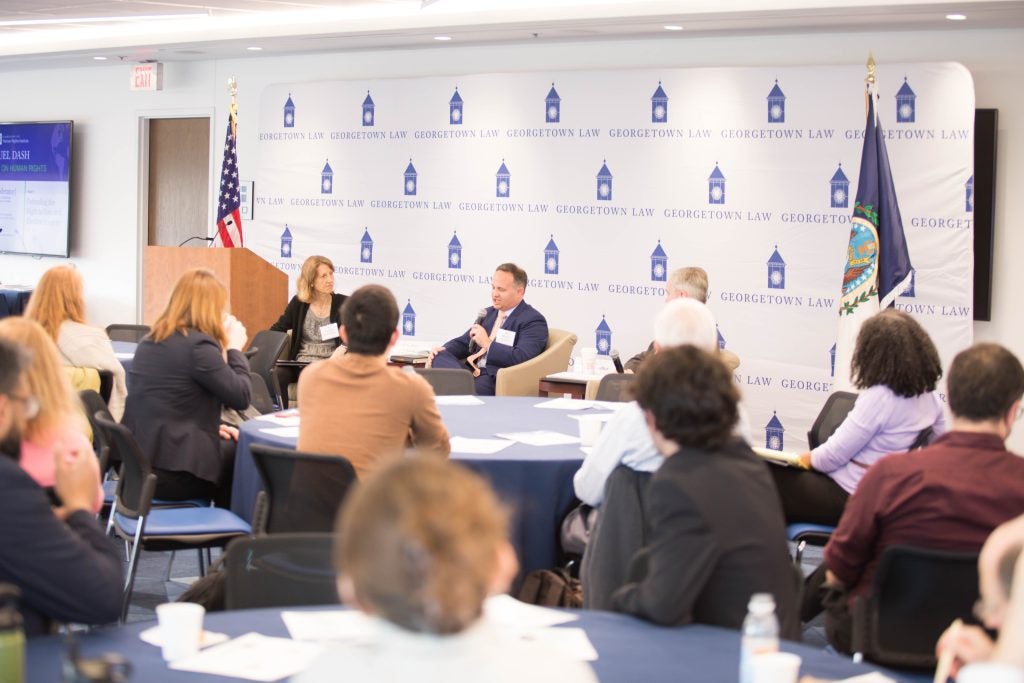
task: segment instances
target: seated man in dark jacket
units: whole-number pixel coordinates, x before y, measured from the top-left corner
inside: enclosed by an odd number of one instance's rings
[[[99,481],[98,462],[93,452],[56,452],[55,490],[62,503],[59,509],[52,509],[47,494],[18,465],[20,426],[28,413],[38,406],[34,397],[28,396],[21,376],[28,362],[25,352],[0,339],[0,520],[0,583],[13,584],[20,590],[25,633],[30,636],[47,632],[52,621],[87,623],[104,623],[114,621],[119,617],[123,586],[122,563],[115,546],[104,534],[96,522],[92,509]]]
[[[682,625],[695,622],[740,629],[752,594],[765,592],[774,595],[782,637],[799,638],[798,581],[789,554],[782,512],[768,467],[732,430],[737,419],[738,391],[728,369],[707,352],[689,345],[660,352],[645,362],[634,386],[635,398],[645,413],[654,444],[666,461],[652,477],[642,498],[648,543],[632,557],[627,583],[613,593],[614,608],[663,625]],[[609,494],[601,515],[611,514],[616,501]]]

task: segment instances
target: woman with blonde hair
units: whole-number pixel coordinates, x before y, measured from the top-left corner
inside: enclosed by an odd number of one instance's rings
[[[0,321],[0,337],[21,347],[31,350],[31,362],[25,374],[26,390],[31,399],[25,407],[26,422],[21,437],[19,462],[23,470],[43,488],[51,489],[55,482],[54,451],[59,450],[65,453],[92,453],[92,445],[86,436],[89,426],[82,407],[61,365],[56,346],[46,331],[37,323],[24,317],[11,316]],[[93,508],[97,512],[103,504],[103,489],[98,489]]]
[[[329,258],[319,255],[312,255],[305,260],[296,283],[296,293],[277,322],[272,325],[270,329],[283,332],[292,332],[287,360],[314,361],[330,357],[341,344],[338,327],[340,323],[340,309],[347,295],[334,293],[334,266]],[[282,367],[276,370],[278,382],[282,393],[286,393],[290,383],[297,382],[298,368]]]
[[[139,344],[129,374],[133,389],[128,398],[123,422],[135,435],[141,447],[150,456],[157,478],[155,497],[170,500],[211,497],[220,505],[227,505],[230,499],[230,482],[237,430],[220,424],[222,406],[243,410],[249,405],[251,388],[248,363],[241,349],[248,338],[244,326],[227,312],[228,296],[225,286],[208,270],[194,269],[183,274],[175,285],[166,308],[152,326],[150,334]]]
[[[124,368],[116,357],[110,340],[103,329],[86,324],[82,277],[76,269],[69,265],[58,265],[45,272],[36,286],[25,312],[25,317],[36,320],[56,343],[63,365],[89,367],[112,372],[114,381],[108,405],[111,415],[117,420],[121,419],[127,394]]]

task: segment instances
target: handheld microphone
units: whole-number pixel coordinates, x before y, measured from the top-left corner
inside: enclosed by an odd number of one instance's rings
[[[620,359],[619,353],[616,349],[612,349],[609,354],[613,362],[616,372],[620,374],[624,372],[624,368]]]
[[[183,246],[189,242],[193,240],[203,240],[209,242],[213,242],[215,239],[215,237],[199,236],[193,236],[186,239],[176,246],[180,247]]]
[[[481,308],[473,324],[474,325],[480,325],[486,316],[487,312],[487,308]],[[476,350],[480,348],[471,338],[468,347],[469,353],[472,354]]]

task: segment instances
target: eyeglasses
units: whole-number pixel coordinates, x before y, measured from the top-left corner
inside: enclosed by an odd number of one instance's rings
[[[7,394],[12,400],[22,404],[25,419],[31,420],[37,416],[39,412],[40,406],[38,399],[34,396],[30,395],[23,395]]]

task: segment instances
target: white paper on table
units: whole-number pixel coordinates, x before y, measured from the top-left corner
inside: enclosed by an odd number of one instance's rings
[[[535,404],[535,408],[566,410],[582,410],[594,407],[594,402],[578,399],[573,399],[561,397]]]
[[[894,680],[878,672],[871,672],[869,673],[860,675],[834,682],[836,683],[895,683]]]
[[[582,451],[585,455],[589,456],[592,452],[594,447],[592,446],[580,446],[580,451]]]
[[[292,638],[298,641],[336,641],[361,640],[374,637],[377,632],[377,623],[358,610],[331,610],[329,611],[282,611],[281,616]]]
[[[546,647],[559,652],[572,659],[583,661],[598,661],[598,654],[584,630],[580,628],[542,628],[521,634],[524,640],[540,643]]]
[[[578,436],[573,436],[558,432],[542,430],[522,432],[502,433],[494,435],[500,438],[506,439],[533,446],[539,446],[562,445],[577,444],[581,441]]]
[[[457,436],[450,438],[451,452],[465,454],[479,454],[484,455],[496,453],[511,445],[513,441],[503,439],[473,438]]]
[[[614,412],[618,411],[627,405],[627,402],[623,401],[600,401],[596,400],[592,402],[594,408],[609,410]]]
[[[583,383],[592,380],[600,380],[606,373],[602,372],[588,373],[569,371],[564,371],[545,375],[545,379],[557,381],[562,380],[573,382]]]
[[[114,354],[116,359],[120,361],[125,360],[134,360],[134,352],[121,352],[115,351]]]
[[[435,401],[437,405],[456,406],[469,406],[484,405],[483,401],[476,397],[471,395],[448,395],[444,396],[436,396]]]
[[[590,413],[586,414],[570,415],[568,417],[578,420],[595,420],[599,422],[605,423],[611,420],[615,415],[615,413]]]
[[[293,675],[308,668],[314,659],[322,650],[322,645],[315,643],[301,642],[286,638],[277,638],[251,632],[222,644],[169,664],[170,669],[240,678],[257,681],[276,681]]]
[[[262,433],[274,436],[297,438],[299,434],[299,426],[285,426],[283,427],[273,427],[263,428],[259,430]]]
[[[206,648],[229,640],[228,634],[214,632],[203,630],[200,640],[200,648]],[[159,625],[142,631],[139,636],[142,641],[158,647],[162,647],[163,640]]]
[[[495,595],[486,599],[483,608],[485,616],[489,622],[517,630],[526,630],[531,631],[542,628],[579,620],[577,615],[567,611],[547,608],[522,602],[508,595]]]

